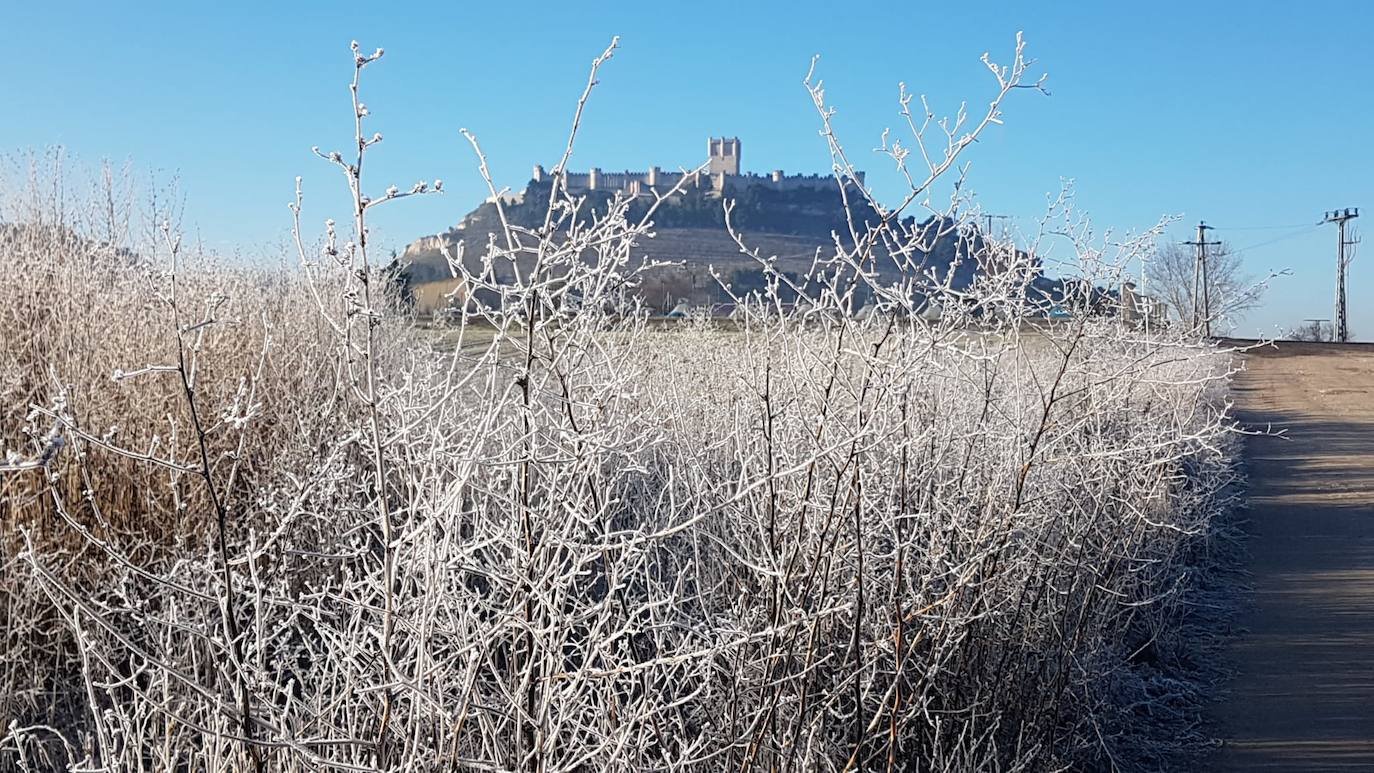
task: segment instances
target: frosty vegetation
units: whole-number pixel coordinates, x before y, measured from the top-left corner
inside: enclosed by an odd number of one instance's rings
[[[1130,262],[1150,253],[1154,232],[1124,240],[1097,239],[1061,197],[1027,250],[999,244],[971,291],[942,286],[913,263],[932,235],[905,216],[932,213],[932,189],[1018,90],[1038,88],[1018,43],[1010,65],[988,64],[994,94],[985,113],[940,121],[902,89],[904,125],[881,143],[910,185],[879,223],[853,223],[796,286],[739,297],[735,319],[651,323],[633,290],[653,264],[630,257],[652,230],[653,212],[630,222],[625,201],[593,213],[556,194],[540,229],[511,228],[482,255],[452,255],[452,269],[472,292],[447,341],[414,327],[394,301],[366,241],[369,210],[440,184],[373,191],[361,168],[376,143],[354,79],[355,147],[319,155],[343,174],[353,210],[316,233],[298,221],[300,270],[258,272],[222,266],[183,245],[169,225],[151,249],[116,179],[89,196],[53,184],[40,159],[30,183],[11,185],[0,246],[10,280],[0,285],[0,420],[3,551],[0,555],[0,769],[144,771],[497,770],[1031,770],[1102,767],[1197,748],[1187,625],[1231,477],[1226,389],[1231,360],[1180,327],[1146,330],[1117,315],[1082,312],[1052,323],[1026,301],[1043,239],[1071,245],[1084,286],[1118,287]],[[819,80],[806,80],[841,183],[853,178]],[[568,162],[583,111],[614,45],[595,62],[559,169]],[[904,264],[908,278],[895,286],[875,282],[877,260]],[[518,282],[495,282],[493,267],[515,263]],[[355,75],[377,64],[354,45]]]

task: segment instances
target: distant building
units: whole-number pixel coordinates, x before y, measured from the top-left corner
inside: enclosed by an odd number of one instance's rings
[[[596,191],[620,192],[630,196],[647,196],[654,192],[665,194],[678,186],[696,188],[707,186],[718,195],[728,191],[737,193],[752,188],[759,188],[783,191],[834,188],[836,179],[830,174],[789,175],[778,169],[766,174],[741,173],[741,140],[736,138],[708,138],[708,158],[703,172],[673,172],[655,166],[646,171],[606,172],[596,166],[585,172],[563,172],[567,192],[574,194]],[[541,183],[553,179],[542,165],[534,165],[531,179]],[[856,181],[862,186],[865,177],[863,172],[855,172]]]
[[[1132,324],[1138,324],[1147,323],[1152,326],[1161,326],[1167,318],[1164,305],[1157,298],[1139,293],[1134,283],[1128,281],[1123,284],[1119,293],[1120,309],[1120,314],[1123,319]]]

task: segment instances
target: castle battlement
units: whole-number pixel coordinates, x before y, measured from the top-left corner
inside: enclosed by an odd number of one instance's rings
[[[645,171],[608,172],[596,167],[584,172],[562,172],[563,182],[568,192],[574,194],[595,191],[619,192],[629,196],[647,196],[654,193],[665,194],[680,185],[685,188],[708,188],[717,195],[757,188],[783,191],[824,189],[836,185],[834,176],[819,174],[786,174],[780,169],[765,174],[740,172],[741,156],[741,141],[737,138],[708,138],[708,159],[702,172],[666,171],[657,166]],[[532,176],[534,182],[541,183],[553,178],[541,165],[534,165]],[[856,172],[856,179],[861,186],[864,182],[864,172]]]

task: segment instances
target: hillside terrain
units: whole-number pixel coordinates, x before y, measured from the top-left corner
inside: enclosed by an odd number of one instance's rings
[[[807,274],[816,258],[832,254],[835,235],[848,240],[849,226],[844,199],[838,188],[779,191],[750,189],[722,198],[708,191],[692,188],[664,203],[653,215],[653,237],[637,243],[634,257],[675,264],[654,270],[639,291],[648,306],[666,308],[683,299],[695,305],[725,302],[727,297],[710,273],[714,270],[738,292],[762,286],[765,276],[756,258],[744,252],[726,227],[725,201],[734,201],[729,221],[759,258],[772,259],[779,272],[795,276]],[[412,242],[396,262],[410,288],[451,278],[444,252],[463,255],[468,270],[478,271],[489,242],[501,237],[501,215],[495,203],[488,200],[461,218],[453,229]],[[975,229],[955,229],[953,221],[931,218],[922,223],[906,218],[905,228],[928,228],[930,249],[916,259],[916,270],[933,280],[960,289],[969,287],[980,268],[977,257],[984,249],[984,237]],[[503,204],[505,217],[514,226],[532,229],[542,226],[551,190],[550,183],[532,181],[511,202]],[[613,202],[611,191],[586,191],[578,216],[589,221],[606,212]],[[850,197],[849,213],[860,232],[878,224],[880,217],[861,197]],[[884,278],[897,280],[904,272],[879,249],[873,265]],[[627,215],[632,220],[645,216],[653,200],[643,195],[631,201]],[[507,278],[514,277],[506,266]]]

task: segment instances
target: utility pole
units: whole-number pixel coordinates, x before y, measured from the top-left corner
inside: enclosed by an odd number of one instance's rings
[[[1211,320],[1209,282],[1209,275],[1207,263],[1207,247],[1220,245],[1220,241],[1207,241],[1205,232],[1214,229],[1201,220],[1197,227],[1197,240],[1184,242],[1197,247],[1192,288],[1192,325],[1194,330],[1202,328],[1205,336],[1210,338],[1211,334],[1210,324]]]
[[[1358,208],[1346,208],[1325,213],[1322,223],[1337,223],[1338,229],[1337,277],[1335,304],[1335,340],[1342,343],[1348,342],[1349,336],[1347,315],[1346,272],[1349,262],[1346,256],[1346,247],[1356,243],[1346,239],[1346,222],[1359,216]]]
[[[991,236],[993,219],[1006,220],[1010,217],[1006,215],[985,214],[981,216],[986,220],[986,229],[983,233],[985,238],[989,238]]]

